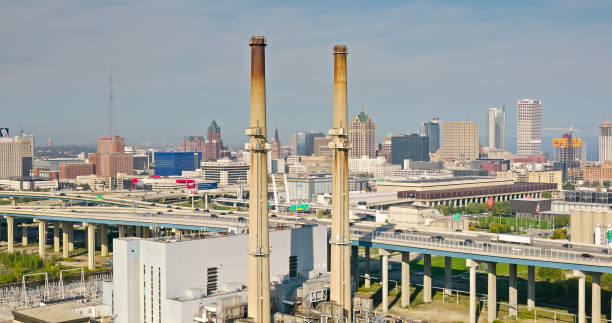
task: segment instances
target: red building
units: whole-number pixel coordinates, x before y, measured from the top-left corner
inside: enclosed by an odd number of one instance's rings
[[[94,165],[89,163],[65,163],[63,162],[59,164],[59,179],[74,179],[78,176],[86,176],[94,174]]]
[[[275,129],[275,133],[273,138],[270,143],[271,147],[271,158],[274,159],[282,159],[282,149],[280,140],[277,129]],[[315,153],[317,153],[316,150]]]
[[[94,172],[97,177],[116,177],[118,173],[123,173],[129,175],[133,175],[133,154],[125,154],[125,141],[123,137],[116,136],[114,137],[102,137],[98,139],[98,153],[89,153],[88,158],[89,164],[93,165]]]
[[[179,151],[182,152],[204,152],[205,150],[205,141],[204,137],[200,136],[185,136],[181,142],[179,144]]]
[[[213,120],[208,128],[207,138],[205,144],[205,149],[202,157],[204,161],[212,160],[216,160],[220,158],[221,154],[222,146],[221,133],[220,128],[217,124],[215,120]]]

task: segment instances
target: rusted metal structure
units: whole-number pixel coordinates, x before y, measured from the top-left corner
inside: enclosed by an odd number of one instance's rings
[[[268,211],[267,162],[267,151],[271,148],[266,140],[266,102],[265,79],[265,50],[266,42],[263,36],[252,36],[249,45],[251,49],[251,89],[250,112],[250,126],[245,132],[250,139],[246,146],[247,150],[250,151],[250,186],[249,209],[249,244],[248,248],[249,257],[248,264],[249,268],[248,291],[248,317],[256,323],[267,323],[271,322],[270,303],[270,284]]]
[[[331,271],[330,300],[344,309],[343,316],[350,319],[351,311],[351,278],[350,259],[349,210],[348,179],[348,155],[350,147],[348,136],[347,84],[347,76],[346,57],[348,53],[346,45],[336,45],[333,50],[334,60],[334,86],[333,109],[333,125],[329,132],[332,139],[330,146],[333,152],[332,185],[332,221],[330,242],[331,246]]]

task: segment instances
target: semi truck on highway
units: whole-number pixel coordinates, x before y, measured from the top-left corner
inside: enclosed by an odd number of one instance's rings
[[[505,242],[521,244],[527,244],[527,245],[531,244],[531,237],[527,236],[523,236],[507,234],[498,234],[500,235],[493,236],[490,241],[499,242]]]

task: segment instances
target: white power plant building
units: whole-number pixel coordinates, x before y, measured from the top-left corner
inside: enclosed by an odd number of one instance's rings
[[[113,281],[104,284],[104,303],[111,306],[117,323],[140,322],[179,322],[190,323],[206,308],[222,302],[229,297],[238,298],[246,303],[246,289],[248,277],[247,251],[248,235],[212,235],[200,238],[192,238],[188,235],[154,239],[124,238],[114,239],[113,268]],[[271,231],[269,237],[271,249],[270,260],[270,271],[272,286],[273,303],[280,307],[284,306],[282,300],[291,300],[295,289],[308,279],[328,279],[327,268],[327,228],[318,226],[309,226],[299,228]]]

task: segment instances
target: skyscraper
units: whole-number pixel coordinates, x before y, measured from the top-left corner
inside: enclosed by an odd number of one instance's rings
[[[88,159],[89,163],[93,164],[95,173],[97,177],[116,177],[118,173],[121,173],[129,175],[133,175],[133,155],[125,153],[125,141],[124,137],[114,136],[112,137],[102,137],[98,138],[98,152],[88,154]]]
[[[185,136],[179,144],[179,151],[182,152],[203,152],[205,149],[205,140],[203,136]]]
[[[290,137],[290,155],[297,155],[297,134],[292,134]]]
[[[542,109],[541,102],[542,101],[528,98],[526,99],[518,100],[517,105],[517,153],[518,157],[538,156],[542,154],[541,146],[542,116]]]
[[[600,126],[599,147],[599,161],[603,162],[608,161],[612,161],[612,122],[608,121],[604,121]]]
[[[421,136],[427,136],[429,139],[429,152],[435,153],[440,147],[440,118],[432,118],[432,120],[422,123],[421,122],[420,131]]]
[[[376,125],[373,121],[370,115],[366,115],[362,108],[359,113],[355,115],[349,124],[349,140],[351,144],[350,158],[359,158],[362,156],[367,156],[370,158],[375,158],[377,146],[375,138],[376,129]]]
[[[428,137],[417,134],[408,134],[404,135],[391,137],[391,164],[403,165],[405,159],[408,159],[416,161],[429,161],[429,144]]]
[[[298,132],[296,138],[296,154],[300,156],[310,156],[315,154],[314,149],[314,138],[321,137],[325,137],[323,133],[318,132],[310,131],[308,132]]]
[[[7,137],[0,137],[0,178],[25,177],[29,176],[33,166],[33,152],[33,142],[30,137],[18,137],[10,138],[7,133]]]
[[[479,136],[478,123],[471,121],[462,121],[458,122],[442,122],[442,156],[444,159],[467,160],[477,159],[479,156]]]
[[[270,141],[271,151],[271,158],[274,159],[282,159],[282,151],[280,139],[278,133],[278,129],[275,129],[274,136],[272,140]]]
[[[490,108],[488,114],[487,131],[488,129],[488,147],[503,151],[505,150],[505,129],[506,123],[505,112],[505,108],[503,105],[501,108],[495,107]]]
[[[203,158],[205,161],[212,160],[216,160],[220,158],[222,146],[221,133],[220,128],[214,119],[208,128],[207,138],[205,144],[205,149]]]

